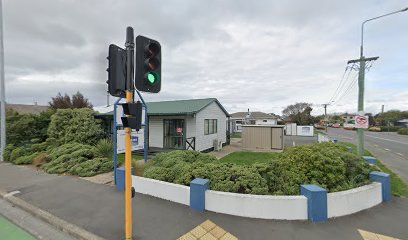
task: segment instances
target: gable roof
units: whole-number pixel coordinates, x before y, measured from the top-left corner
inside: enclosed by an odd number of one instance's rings
[[[250,119],[277,119],[277,117],[270,115],[266,113],[260,112],[250,112],[249,120]],[[231,118],[239,118],[243,119],[247,116],[248,112],[237,112],[232,114],[231,113]]]
[[[228,112],[225,109],[219,102],[216,98],[207,98],[205,99],[199,99],[179,100],[171,101],[151,102],[147,102],[148,114],[152,116],[187,115],[192,115],[197,113],[212,103],[216,102],[226,115],[229,116]]]
[[[229,116],[229,114],[216,98],[207,98],[205,99],[199,99],[179,100],[169,101],[151,102],[147,102],[148,116],[174,116],[189,115],[193,115],[199,112],[203,109],[209,105],[214,102],[218,105],[227,116]],[[109,105],[111,106],[95,107],[94,109],[100,113],[97,115],[113,115],[113,105]]]

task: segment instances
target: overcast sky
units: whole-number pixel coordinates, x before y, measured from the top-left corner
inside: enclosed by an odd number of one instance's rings
[[[407,7],[407,0],[340,0],[336,1],[318,0],[306,1],[244,0],[176,0],[151,1],[77,0],[3,0],[3,7],[6,83],[6,94],[8,103],[45,104],[59,92],[71,94],[80,91],[96,106],[106,104],[107,55],[109,43],[124,46],[126,26],[133,26],[136,35],[144,35],[158,40],[162,46],[162,91],[158,94],[144,94],[146,101],[152,101],[216,97],[230,113],[245,110],[281,113],[283,107],[296,102],[326,103],[332,98],[345,70],[347,60],[359,58],[360,28],[362,20]],[[393,109],[408,110],[408,11],[366,24],[365,32],[365,57],[380,56],[366,75],[366,112],[380,112],[383,103],[386,110]],[[355,112],[357,107],[357,87],[352,85],[356,72],[345,75],[345,87],[339,93],[335,103],[327,108],[329,113],[342,111]],[[313,112],[318,114],[323,112],[323,108],[316,105]],[[349,85],[350,91],[343,94]]]

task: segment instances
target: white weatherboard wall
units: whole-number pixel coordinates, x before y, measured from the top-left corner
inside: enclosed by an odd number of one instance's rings
[[[212,103],[196,114],[196,150],[199,151],[205,150],[213,147],[213,140],[217,139],[224,143],[226,142],[226,123],[227,117],[225,113],[216,102],[212,102]],[[217,133],[206,135],[204,135],[204,119],[217,119]]]
[[[327,195],[328,213],[328,218],[343,216],[347,215],[366,209],[370,208],[381,203],[382,201],[382,196],[381,183],[373,183],[361,187],[349,190],[340,192],[330,193]]]
[[[303,196],[277,196],[257,195],[230,193],[207,190],[205,194],[205,209],[210,211],[244,217],[267,219],[298,220],[307,220],[307,198]]]
[[[164,182],[162,181],[136,176],[132,176],[132,185],[137,193],[145,194],[178,203],[186,205],[190,205],[190,187],[182,185]]]

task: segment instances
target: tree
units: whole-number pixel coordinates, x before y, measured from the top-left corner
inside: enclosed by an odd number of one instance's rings
[[[311,116],[311,113],[313,109],[311,108],[312,104],[308,103],[300,102],[302,103],[298,103],[291,105],[287,106],[282,112],[283,118],[287,121],[293,122],[298,124],[299,125],[306,125],[313,124],[314,120],[313,116]]]
[[[72,107],[75,108],[91,108],[94,106],[89,102],[90,101],[86,98],[78,91],[77,93],[72,96]]]
[[[375,116],[375,120],[379,125],[384,126],[388,125],[388,122],[393,123],[396,121],[403,119],[408,118],[408,111],[390,110],[389,111],[382,113],[378,114]]]
[[[92,108],[93,106],[87,98],[85,98],[79,91],[75,94],[71,96],[73,97],[71,99],[66,92],[64,96],[60,93],[55,97],[53,97],[51,101],[49,103],[50,108],[54,110],[59,109],[66,109],[71,108],[69,109],[76,108]]]

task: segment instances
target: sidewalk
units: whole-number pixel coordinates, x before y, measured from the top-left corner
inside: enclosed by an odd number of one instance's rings
[[[197,213],[191,210],[186,206],[155,198],[139,194],[133,199],[133,221],[134,239],[159,240],[177,239],[205,221],[210,220],[233,235],[241,239],[263,240],[268,239],[299,239],[306,240],[325,239],[354,239],[359,240],[363,239],[357,229],[402,239],[408,239],[408,229],[405,225],[408,221],[408,199],[394,198],[390,204],[383,204],[368,210],[349,216],[331,220],[324,224],[314,224],[307,221],[290,221],[260,220],[237,217],[209,212]],[[117,192],[115,187],[93,183],[76,177],[49,175],[27,167],[17,166],[6,163],[0,163],[0,189],[8,191],[21,191],[16,196],[56,216],[107,239],[124,239],[124,200],[123,193]]]

